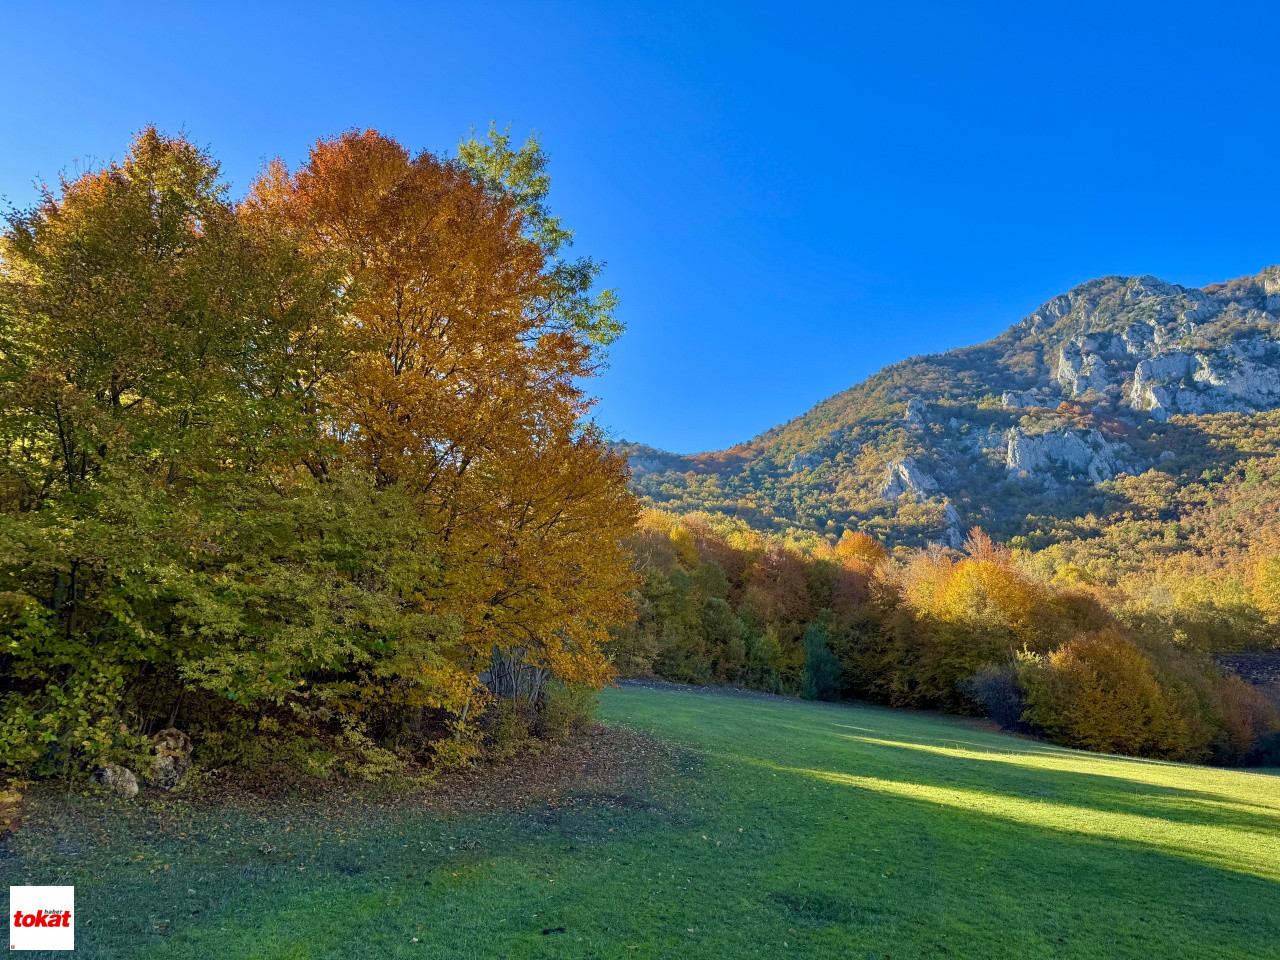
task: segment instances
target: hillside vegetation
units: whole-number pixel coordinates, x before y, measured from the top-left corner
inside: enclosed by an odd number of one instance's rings
[[[624,671],[692,682],[718,682],[978,713],[1073,746],[1179,759],[1270,762],[1276,757],[1276,707],[1214,662],[1221,654],[1280,648],[1280,267],[1199,291],[1144,278],[1105,278],[1076,287],[986,344],[896,364],[744,446],[685,458],[626,444],[634,486],[652,506],[632,547],[643,579],[638,623],[620,628],[617,660]]]
[[[1232,597],[1233,607],[1211,593],[1184,608],[1144,593],[1131,596],[1072,577],[1046,573],[1040,556],[1001,547],[976,528],[960,550],[900,550],[895,558],[869,535],[846,533],[833,548],[820,541],[802,547],[707,513],[682,517],[651,510],[630,543],[642,581],[636,622],[617,629],[613,657],[623,673],[697,683],[725,683],[822,699],[853,697],[897,706],[941,708],[958,713],[983,713],[1011,731],[1034,732],[1064,745],[1159,758],[1224,763],[1273,763],[1280,758],[1280,708],[1262,692],[1220,668],[1213,658],[1220,644],[1275,630],[1274,579],[1259,578],[1268,590]],[[1206,586],[1191,578],[1189,590]]]
[[[28,883],[75,883],[80,914],[94,922],[77,927],[77,951],[91,958],[308,957],[641,957],[739,958],[744,956],[1017,958],[1047,956],[1077,960],[1280,957],[1280,804],[1274,776],[1084,754],[979,731],[960,722],[912,712],[626,688],[605,693],[605,719],[656,735],[680,748],[674,772],[640,786],[566,797],[520,812],[442,815],[415,804],[378,816],[361,806],[324,813],[297,807],[259,814],[195,808],[174,822],[111,814],[93,830],[62,827],[58,845],[24,831],[4,869]],[[79,800],[81,816],[96,815],[90,801]]]
[[[989,343],[899,362],[749,442],[722,452],[680,457],[635,444],[619,445],[630,457],[634,485],[656,505],[675,511],[712,510],[743,519],[760,530],[808,531],[836,538],[845,529],[870,533],[890,544],[958,543],[977,524],[1002,541],[1023,537],[1033,547],[1100,533],[1130,508],[1130,492],[1120,479],[1154,472],[1168,483],[1168,514],[1176,519],[1200,494],[1199,485],[1230,481],[1235,467],[1250,459],[1274,457],[1280,449],[1275,417],[1252,418],[1280,406],[1280,267],[1200,291],[1144,278],[1103,278],[1082,285],[1048,303]]]

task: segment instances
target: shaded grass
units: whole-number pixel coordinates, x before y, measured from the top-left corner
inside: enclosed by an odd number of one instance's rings
[[[50,850],[18,844],[19,856],[0,863],[12,882],[77,884],[79,955],[108,957],[769,957],[1280,957],[1280,777],[1092,755],[981,732],[953,720],[877,708],[762,701],[627,687],[604,698],[605,720],[652,733],[686,750],[677,770],[652,789],[570,796],[530,811],[450,817],[429,809],[393,809],[375,817],[289,810],[263,815],[192,811],[161,830],[136,813],[86,817],[82,801]]]

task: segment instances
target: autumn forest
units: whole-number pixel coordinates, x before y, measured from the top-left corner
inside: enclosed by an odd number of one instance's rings
[[[418,778],[529,750],[589,723],[596,691],[621,675],[743,687],[822,700],[855,699],[988,717],[1003,728],[1090,750],[1223,764],[1272,763],[1280,756],[1277,706],[1216,658],[1274,647],[1280,616],[1280,565],[1263,550],[1126,552],[1116,526],[1081,551],[1000,544],[975,526],[950,546],[885,543],[865,531],[777,532],[713,508],[670,512],[652,489],[630,490],[626,454],[592,422],[591,381],[622,326],[596,260],[571,254],[573,234],[550,210],[547,160],[536,137],[518,145],[497,128],[463,140],[454,155],[416,154],[372,129],[317,142],[300,168],[270,163],[242,199],[230,198],[214,158],[186,139],[144,129],[124,160],[65,180],[7,223],[0,280],[0,552],[4,585],[0,598],[0,760],[11,775],[78,781],[102,769],[147,769],[158,733],[179,728],[200,746],[196,763],[209,769],[264,766],[367,780]],[[1246,508],[1280,477],[1272,458],[1250,460],[1223,490]],[[1181,564],[1182,601],[1156,606],[1132,583]],[[1263,507],[1236,537],[1276,535]]]

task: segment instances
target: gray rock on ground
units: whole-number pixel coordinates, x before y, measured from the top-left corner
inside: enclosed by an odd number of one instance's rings
[[[93,774],[91,779],[112,794],[123,799],[130,799],[136,796],[139,788],[137,778],[133,772],[127,768],[115,763],[108,763]]]

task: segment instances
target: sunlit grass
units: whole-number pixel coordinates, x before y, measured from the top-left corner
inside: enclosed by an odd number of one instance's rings
[[[1280,778],[1266,773],[1219,770],[1084,754],[990,733],[951,719],[875,708],[764,701],[625,687],[604,696],[605,719],[649,731],[682,749],[677,777],[624,804],[576,804],[548,812],[446,818],[417,808],[374,819],[361,812],[308,820],[303,811],[283,809],[275,816],[192,815],[185,837],[115,829],[107,846],[71,842],[0,864],[23,882],[74,882],[78,890],[78,956],[182,958],[580,957],[701,958],[777,957],[886,958],[1280,958]],[[258,852],[263,841],[279,847],[269,858]]]
[[[1054,830],[1140,844],[1264,878],[1280,879],[1280,844],[1275,833],[1186,823],[1160,817],[1099,810],[1086,806],[1020,798],[986,791],[938,786],[828,771],[785,768],[780,769],[860,790],[873,791]]]

